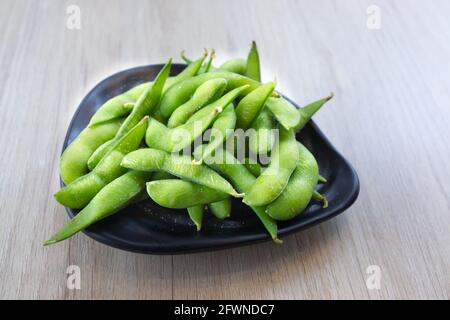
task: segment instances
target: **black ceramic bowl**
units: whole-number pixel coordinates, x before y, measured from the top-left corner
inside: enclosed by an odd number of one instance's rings
[[[83,232],[90,237],[102,243],[124,250],[152,254],[172,254],[214,250],[271,240],[264,228],[254,213],[239,201],[234,200],[231,218],[221,221],[209,214],[205,216],[204,226],[201,232],[196,231],[185,210],[178,210],[163,208],[148,200],[127,207],[116,214],[97,223]],[[281,238],[286,235],[329,219],[342,212],[354,203],[359,193],[359,183],[357,175],[352,167],[334,148],[315,124],[311,120],[296,137],[314,154],[318,162],[321,174],[328,179],[328,183],[321,185],[320,190],[329,199],[329,207],[324,209],[317,203],[312,202],[303,213],[293,220],[279,223],[279,234]],[[163,65],[159,64],[133,68],[119,72],[105,79],[87,94],[79,106],[69,126],[63,149],[85,128],[94,112],[107,100],[143,82],[153,80]],[[182,64],[172,64],[172,75],[179,73],[186,66]],[[66,208],[71,219],[79,211]]]

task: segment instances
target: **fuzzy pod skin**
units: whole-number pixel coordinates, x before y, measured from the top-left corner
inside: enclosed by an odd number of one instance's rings
[[[278,121],[284,128],[288,130],[296,127],[300,122],[300,114],[297,108],[284,98],[280,97],[276,98],[277,97],[269,97],[266,102],[266,106],[272,113]]]
[[[270,163],[267,168],[256,180],[254,184],[245,196],[243,200],[246,204],[254,206],[263,206],[268,204],[277,198],[286,186],[292,173],[297,166],[299,154],[298,151],[298,147],[293,130],[286,130],[280,127],[280,133],[279,142],[272,154]]]
[[[211,188],[188,181],[175,179],[170,179],[168,180],[162,180],[152,181],[147,183],[147,191],[151,199],[163,207],[177,209],[187,208],[219,201],[224,199],[229,196],[222,192],[212,189]]]
[[[274,135],[272,131],[275,127],[273,114],[265,107],[263,109],[253,123],[252,126],[255,130],[254,134],[250,136],[249,143],[249,149],[255,154],[262,154],[266,155],[270,152],[275,141]]]
[[[238,191],[244,193],[249,192],[256,180],[256,178],[246,169],[244,165],[237,160],[233,155],[227,152],[219,152],[215,154],[216,160],[210,158],[206,159],[209,166],[222,175],[227,178]],[[278,228],[275,221],[265,213],[265,207],[250,206],[262,223],[275,243],[283,243],[277,236]]]
[[[261,72],[259,55],[255,41],[252,41],[251,49],[250,50],[247,59],[245,74],[248,77],[255,80],[260,82],[261,80]]]
[[[124,119],[117,119],[92,127],[88,127],[82,130],[80,133],[64,151],[60,160],[60,172],[61,178],[65,184],[68,184],[80,177],[88,173],[89,170],[87,164],[89,158],[98,147],[115,136],[123,120]]]
[[[207,104],[212,102],[216,100],[221,97],[224,91],[227,84],[226,80],[222,78],[218,78],[216,79],[212,79],[207,81],[198,87],[194,93],[191,99],[176,109],[172,114],[169,119],[167,124],[168,128],[174,128],[184,124],[193,114]]]
[[[295,126],[294,130],[297,132],[301,130],[317,111],[319,111],[325,103],[332,99],[334,95],[332,92],[328,97],[318,100],[309,104],[302,108],[298,109],[298,111],[300,115],[300,119],[299,123]]]
[[[143,171],[164,171],[180,178],[188,180],[198,184],[203,185],[235,197],[242,197],[242,195],[237,193],[229,182],[213,170],[205,165],[201,165],[193,164],[190,156],[171,154],[161,150],[147,148],[145,149],[140,149],[130,153],[124,157],[121,165],[126,168]]]
[[[92,126],[115,119],[126,116],[132,111],[131,104],[136,102],[140,96],[154,84],[154,81],[153,81],[140,84],[123,93],[108,100],[98,109],[91,119],[88,126]],[[198,72],[206,57],[205,55],[193,62],[181,72],[177,75],[172,77],[168,77],[163,89],[163,93],[173,85],[179,82],[196,75]]]
[[[105,156],[94,170],[83,176],[75,180],[58,191],[55,195],[55,199],[64,206],[77,209],[84,208],[101,189],[109,183],[125,173],[127,169],[120,166],[121,161],[126,154],[138,148],[144,136],[148,121],[148,117],[145,117],[131,130],[124,136],[119,141]]]
[[[122,124],[114,138],[97,149],[88,160],[88,166],[91,171],[109,151],[117,144],[118,140],[136,125],[143,117],[151,115],[158,104],[161,98],[163,88],[171,68],[171,58],[158,74],[153,85],[146,90],[138,99],[132,111]]]
[[[273,202],[267,206],[266,211],[267,214],[274,219],[279,220],[289,220],[294,218],[302,212],[309,203],[313,195],[315,187],[317,183],[319,175],[318,166],[316,160],[309,150],[300,143],[298,143],[299,153],[299,161],[297,166],[282,194]]]
[[[199,231],[201,230],[203,223],[204,209],[204,205],[198,205],[191,207],[187,208],[188,214],[191,220],[194,224],[196,226],[196,230]]]
[[[196,160],[196,163],[201,163],[204,158],[208,157],[218,148],[223,144],[226,139],[228,139],[236,125],[236,115],[234,110],[234,106],[230,103],[225,109],[215,120],[212,126],[210,138],[208,143],[200,146],[193,151],[193,155]]]
[[[268,98],[272,93],[275,88],[276,84],[275,82],[269,82],[264,84],[263,84],[242,98],[236,108],[236,113],[237,119],[236,126],[239,128],[245,129],[249,128],[252,123],[257,117],[261,111],[265,103]]]
[[[160,106],[161,115],[166,119],[170,117],[174,110],[187,101],[188,101],[197,88],[206,81],[217,78],[224,78],[227,82],[227,86],[224,92],[227,92],[235,88],[248,85],[247,89],[241,92],[241,95],[245,95],[260,85],[260,83],[241,75],[227,71],[217,70],[202,74],[196,76],[185,80],[178,83],[173,86],[166,92],[161,101]]]
[[[125,207],[139,197],[145,189],[145,184],[150,178],[150,174],[144,172],[130,171],[117,178],[108,184],[96,194],[86,207],[82,210],[71,220],[67,223],[54,235],[43,244],[46,245],[52,244],[66,239],[83,230],[96,222],[113,214]]]
[[[216,202],[215,202],[208,204],[208,208],[211,213],[217,218],[222,220],[227,218],[231,216],[231,209],[232,205],[230,196],[228,197],[223,200]]]

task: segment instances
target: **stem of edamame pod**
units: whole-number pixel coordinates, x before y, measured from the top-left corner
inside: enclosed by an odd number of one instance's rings
[[[319,174],[318,182],[322,184],[324,184],[328,182],[326,178],[320,175]]]
[[[322,203],[322,207],[325,208],[329,207],[328,206],[328,201],[327,197],[319,193],[318,191],[314,190],[313,193],[312,197],[313,199]]]
[[[328,97],[321,99],[311,103],[304,107],[299,109],[300,119],[299,123],[295,126],[294,130],[297,132],[301,130],[317,111],[320,110],[323,105],[327,102],[333,98],[334,94],[332,92]]]

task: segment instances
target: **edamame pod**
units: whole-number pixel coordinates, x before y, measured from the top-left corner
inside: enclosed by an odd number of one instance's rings
[[[242,75],[245,75],[247,66],[247,63],[245,59],[235,58],[237,59],[231,59],[222,64],[218,69],[219,70],[227,71]]]
[[[69,184],[76,179],[86,174],[89,170],[87,164],[88,159],[99,146],[105,142],[113,138],[122,123],[123,119],[118,119],[98,125],[91,128],[85,128],[80,133],[67,147],[62,154],[60,161],[60,172],[61,178],[65,184]]]
[[[221,147],[224,141],[232,134],[236,124],[236,116],[233,105],[229,104],[225,109],[217,118],[214,122],[212,126],[210,138],[208,143],[200,146],[193,151],[193,155],[196,160],[193,162],[198,164],[202,162],[204,158],[212,154],[217,148]]]
[[[153,86],[147,88],[145,92],[138,99],[133,110],[127,118],[126,118],[113,139],[99,147],[92,155],[88,161],[88,166],[91,171],[109,151],[112,149],[119,139],[133,127],[145,116],[150,115],[159,102],[161,97],[163,87],[171,68],[171,59],[169,59],[168,63],[164,66],[158,74],[154,83]]]
[[[122,161],[121,166],[131,169],[143,171],[164,171],[180,178],[186,179],[198,184],[200,184],[230,195],[234,197],[242,197],[243,195],[236,192],[228,181],[222,177],[213,170],[204,165],[194,165],[190,156],[171,154],[161,150],[147,148],[134,151],[125,156]],[[185,206],[186,208],[190,206]]]
[[[265,171],[258,177],[248,193],[247,192],[243,200],[247,205],[260,206],[267,205],[277,198],[286,186],[292,173],[297,165],[299,155],[297,142],[293,130],[286,130],[280,127],[279,142],[272,153],[270,163]]]
[[[254,160],[253,160],[249,158],[245,158],[243,163],[246,168],[256,177],[260,176],[260,175],[262,172],[262,168],[260,164]]]
[[[258,87],[242,98],[236,108],[236,112],[237,120],[236,125],[238,128],[247,129],[256,118],[259,114],[269,96],[274,90],[276,85],[275,82],[269,82]]]
[[[280,97],[277,98],[273,97],[269,97],[266,102],[267,108],[273,113],[275,117],[278,121],[284,128],[288,130],[294,128],[299,124],[300,120],[300,114],[297,108],[284,98]]]
[[[145,90],[154,85],[154,81],[149,81],[138,85],[121,94],[110,99],[101,106],[92,117],[88,126],[92,126],[128,115],[131,112],[132,108],[130,109],[131,103],[135,103]],[[206,57],[206,54],[192,63],[177,75],[172,77],[168,77],[163,89],[163,93],[169,88],[176,83],[196,75],[198,72]]]
[[[255,182],[256,178],[232,155],[226,151],[224,152],[216,152],[214,159],[208,157],[207,162],[209,166],[230,180],[233,186],[240,192],[249,192]],[[265,207],[250,206],[261,221],[274,242],[279,243],[283,242],[277,237],[278,230],[276,222],[265,213]]]
[[[222,78],[215,78],[207,81],[198,87],[194,93],[191,99],[176,109],[172,114],[169,119],[167,124],[168,128],[174,128],[179,126],[183,124],[198,110],[207,104],[212,102],[216,100],[221,97],[225,88],[227,84],[226,80]]]
[[[95,168],[93,171],[75,180],[58,191],[55,195],[56,200],[65,206],[78,209],[86,206],[103,187],[126,172],[127,170],[120,165],[124,155],[138,148],[144,136],[148,120],[148,117],[144,117],[136,126],[120,139],[113,149],[110,150]]]
[[[270,152],[275,141],[275,136],[273,130],[275,127],[274,123],[273,114],[265,106],[253,123],[252,126],[255,130],[254,134],[250,135],[249,144],[249,150],[256,154],[264,154],[266,155]]]
[[[145,139],[146,143],[149,147],[165,151],[170,153],[173,152],[177,152],[185,148],[190,146],[195,139],[202,135],[202,134],[211,124],[221,111],[221,108],[215,108],[208,114],[207,114],[202,118],[195,122],[185,124],[176,128],[170,129],[160,122],[154,119],[150,119],[149,125],[146,134]]]
[[[295,126],[294,130],[297,132],[301,130],[304,126],[321,107],[327,102],[333,98],[333,93],[332,93],[327,97],[311,103],[304,107],[299,109],[298,111],[300,115],[300,119],[299,123]]]
[[[94,223],[115,213],[135,200],[145,188],[145,183],[150,177],[149,173],[134,171],[130,171],[117,178],[108,184],[96,194],[86,207],[82,210],[71,220],[67,223],[54,235],[48,240],[44,242],[44,245],[52,244],[66,239],[72,236],[78,232],[88,227]]]
[[[207,129],[219,113],[239,95],[248,86],[243,86],[234,89],[212,103],[196,112],[185,124],[175,128],[169,129],[161,123],[152,119],[150,121],[146,136],[146,142],[149,147],[160,149],[169,152],[177,152],[188,146]]]
[[[260,64],[259,55],[255,41],[252,41],[252,43],[250,51],[247,58],[246,68],[245,75],[246,76],[257,81],[261,81],[261,75]]]
[[[204,214],[204,205],[195,205],[197,206],[189,207],[187,208],[188,214],[192,222],[195,224],[197,231],[200,231],[202,227],[203,218]]]
[[[224,193],[199,184],[194,183],[189,181],[173,179],[163,180],[152,181],[147,183],[147,191],[152,200],[163,207],[177,209],[187,208],[199,205],[203,205],[208,203],[220,201],[229,196]]]
[[[318,178],[318,166],[314,157],[307,148],[298,142],[299,156],[299,162],[286,187],[281,195],[277,199],[267,206],[266,213],[273,218],[277,220],[288,220],[293,218],[302,212],[309,203],[313,194],[315,185],[317,184]]]
[[[223,200],[216,202],[215,202],[208,204],[208,208],[213,215],[217,218],[222,220],[231,216],[231,199],[232,198],[228,197]]]
[[[238,74],[226,71],[217,70],[195,76],[180,82],[170,88],[163,96],[160,105],[160,110],[162,115],[165,119],[169,118],[173,111],[188,100],[199,86],[209,79],[222,78],[227,81],[227,86],[224,92],[227,92],[235,88],[245,85],[250,85],[247,89],[241,92],[242,95],[245,95],[260,85],[258,82]]]

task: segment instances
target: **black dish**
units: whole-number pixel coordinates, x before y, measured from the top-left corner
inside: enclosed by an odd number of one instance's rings
[[[271,240],[255,214],[247,207],[238,201],[233,202],[232,218],[222,221],[209,214],[205,216],[204,226],[201,232],[196,231],[185,210],[174,210],[161,207],[149,200],[129,206],[116,214],[97,223],[83,232],[93,239],[110,246],[129,251],[152,254],[172,254],[214,250]],[[320,172],[329,182],[321,186],[320,192],[326,195],[329,201],[329,207],[324,209],[318,203],[312,202],[301,215],[291,221],[279,223],[279,238],[329,219],[342,212],[353,204],[359,194],[359,182],[355,170],[335,149],[312,121],[296,136],[315,156],[319,164]],[[89,92],[79,106],[71,122],[64,142],[63,149],[85,128],[94,112],[107,100],[143,82],[152,80],[163,66],[163,64],[138,67],[119,72],[105,79]],[[172,75],[180,72],[186,66],[182,64],[172,64]],[[71,219],[79,211],[66,208]]]

